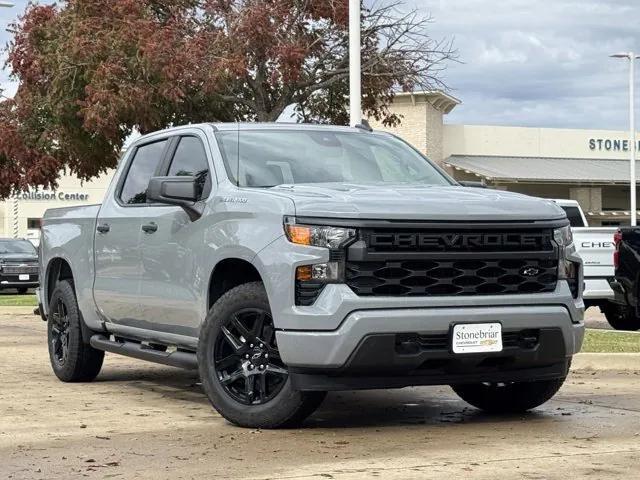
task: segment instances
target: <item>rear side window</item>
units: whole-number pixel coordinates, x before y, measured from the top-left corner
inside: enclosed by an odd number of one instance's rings
[[[170,166],[168,176],[191,176],[196,177],[198,189],[198,199],[200,200],[207,197],[211,189],[211,181],[208,163],[206,153],[203,144],[199,138],[190,136],[186,136],[181,138],[177,147]]]
[[[138,204],[143,204],[147,202],[146,194],[149,182],[154,175],[161,161],[167,139],[138,147],[129,168],[120,196],[122,202],[133,205]]]
[[[579,208],[575,207],[562,207],[566,213],[570,223],[571,227],[585,227],[584,221],[580,212]]]

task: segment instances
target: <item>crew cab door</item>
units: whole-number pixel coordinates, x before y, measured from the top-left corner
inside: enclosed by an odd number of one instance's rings
[[[198,329],[206,313],[206,296],[210,272],[204,271],[204,262],[199,257],[208,241],[205,237],[211,218],[192,221],[181,207],[176,206],[155,204],[146,209],[141,232],[141,250],[142,258],[140,304],[142,322],[155,330],[186,336],[197,336]],[[202,188],[198,198],[205,202],[212,192],[213,176],[209,149],[206,137],[200,129],[193,129],[173,138],[160,176],[194,176],[202,179]]]
[[[141,230],[142,221],[150,207],[146,199],[146,191],[149,181],[158,171],[166,154],[169,141],[166,137],[138,145],[125,159],[126,163],[115,187],[105,200],[98,214],[94,245],[95,263],[94,298],[99,310],[108,321],[133,326],[140,318],[139,300],[142,259],[140,248]]]

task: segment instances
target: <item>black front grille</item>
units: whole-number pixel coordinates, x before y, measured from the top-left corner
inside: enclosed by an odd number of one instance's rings
[[[7,274],[38,274],[38,265],[36,264],[28,265],[30,264],[22,264],[18,265],[4,264],[1,271]]]
[[[347,283],[357,295],[480,295],[547,292],[555,290],[557,279],[557,261],[553,260],[525,259],[475,260],[422,260],[379,262],[348,262],[347,267]],[[525,269],[530,275],[524,275]]]
[[[358,296],[441,296],[519,294],[550,292],[555,290],[558,276],[558,255],[551,239],[553,230],[544,228],[520,230],[499,225],[493,228],[448,230],[444,227],[422,230],[362,229],[358,241],[348,248],[346,267],[346,283]]]

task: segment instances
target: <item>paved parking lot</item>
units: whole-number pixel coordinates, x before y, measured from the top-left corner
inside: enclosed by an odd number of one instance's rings
[[[98,380],[90,384],[61,384],[49,370],[44,324],[22,309],[5,308],[0,315],[0,380],[0,477],[13,479],[62,478],[330,478],[349,480],[359,478],[409,478],[564,479],[583,475],[592,478],[637,478],[640,470],[640,372],[574,372],[557,398],[529,415],[500,417],[482,414],[463,403],[445,387],[426,387],[389,391],[350,392],[330,395],[322,408],[301,429],[274,431],[244,430],[229,425],[212,410],[192,373],[110,355]]]

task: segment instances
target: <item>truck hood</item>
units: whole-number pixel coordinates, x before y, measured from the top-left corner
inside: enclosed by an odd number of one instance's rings
[[[287,196],[294,202],[296,215],[301,216],[353,218],[364,219],[443,220],[473,221],[550,220],[565,218],[565,212],[553,202],[512,192],[456,186],[417,186],[413,185],[320,183],[316,184],[281,185],[271,190]]]
[[[32,263],[38,261],[37,255],[33,254],[32,255],[24,253],[5,253],[0,255],[0,263],[6,262],[13,263]]]

